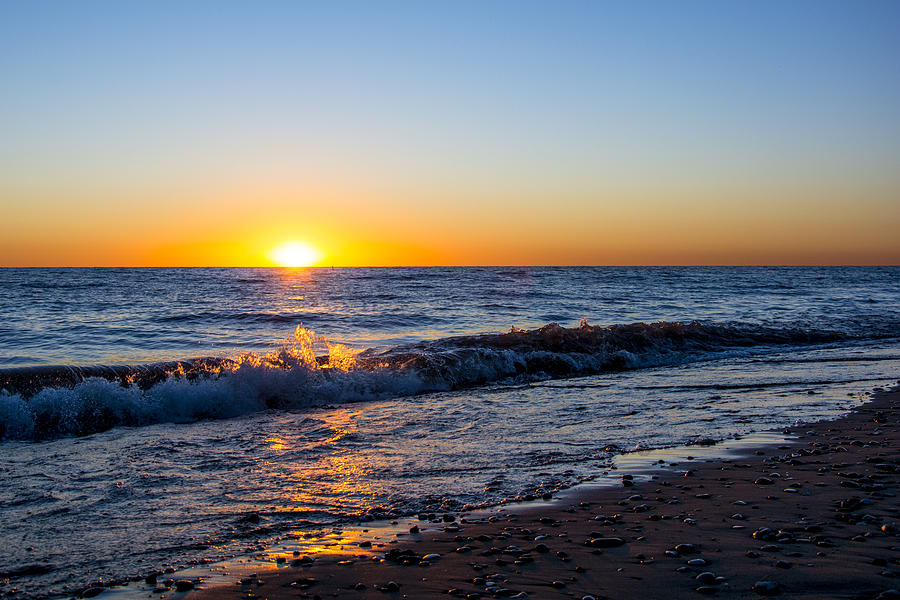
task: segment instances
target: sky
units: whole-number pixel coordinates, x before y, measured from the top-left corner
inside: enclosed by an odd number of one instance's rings
[[[900,264],[900,1],[473,2],[240,2],[214,1],[59,2],[6,0],[0,4],[0,266],[261,266],[273,264],[272,250],[286,241],[306,242],[318,249],[321,265],[523,265]]]

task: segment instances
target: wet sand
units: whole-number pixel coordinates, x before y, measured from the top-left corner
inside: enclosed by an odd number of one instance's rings
[[[900,476],[900,427],[897,420],[900,391],[882,393],[841,419],[799,427],[790,432],[796,438],[777,447],[763,446],[742,458],[684,462],[655,471],[651,478],[622,476],[622,486],[574,489],[555,502],[487,515],[436,515],[417,522],[418,532],[373,542],[349,553],[288,556],[282,567],[233,578],[227,586],[197,582],[197,589],[185,595],[192,600],[223,598],[523,598],[665,599],[710,596],[729,598],[900,598],[900,501],[896,495]]]

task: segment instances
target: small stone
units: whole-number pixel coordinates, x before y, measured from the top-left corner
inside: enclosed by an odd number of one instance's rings
[[[318,583],[317,579],[310,577],[303,577],[305,578],[300,578],[291,582],[290,587],[297,588],[303,590],[307,589]]]
[[[775,484],[773,480],[767,477],[758,477],[754,482],[755,484],[760,485],[770,485]]]
[[[757,581],[752,588],[757,594],[764,596],[773,596],[781,593],[781,586],[777,582],[769,581]]]
[[[699,586],[699,587],[695,588],[695,591],[701,594],[708,595],[713,595],[718,592],[718,588],[709,585]]]
[[[778,568],[784,569],[788,569],[792,567],[793,565],[794,564],[789,561],[780,560],[776,562],[775,566]]]
[[[432,553],[426,555],[422,557],[422,560],[428,561],[432,561],[436,560],[440,558],[440,554]]]
[[[592,538],[584,542],[586,546],[598,548],[605,548],[616,547],[626,544],[624,539],[616,537],[611,537],[607,538]]]
[[[103,592],[105,588],[99,587],[90,587],[81,592],[81,597],[86,598],[91,598],[96,596]]]
[[[400,587],[396,582],[391,581],[383,585],[377,587],[378,590],[385,593],[391,593],[399,591]]]
[[[704,559],[700,558],[695,558],[697,559],[692,559],[687,561],[687,565],[692,566],[706,566],[708,563],[708,561]]]
[[[714,573],[708,571],[699,574],[694,578],[702,584],[710,585],[715,583],[716,577]]]
[[[194,583],[190,580],[182,579],[184,580],[179,580],[174,583],[176,591],[181,592],[189,591],[195,588]]]

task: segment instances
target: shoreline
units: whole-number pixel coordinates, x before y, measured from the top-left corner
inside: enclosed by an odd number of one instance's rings
[[[697,455],[640,471],[629,454],[620,455],[617,486],[580,485],[560,493],[552,501],[507,505],[494,509],[430,519],[402,519],[395,524],[371,523],[323,534],[318,548],[298,541],[292,553],[289,537],[264,551],[271,567],[248,558],[158,576],[154,597],[200,600],[216,598],[408,598],[445,597],[470,598],[692,598],[704,595],[732,598],[754,597],[888,599],[900,585],[900,503],[896,496],[900,474],[900,429],[895,416],[900,405],[900,388],[882,391],[838,419],[798,426],[787,440],[774,435],[768,443],[743,443],[741,451],[722,458],[722,447],[680,447]],[[149,595],[154,586],[141,584],[104,592],[104,596]],[[175,579],[193,584],[194,591],[175,591]]]

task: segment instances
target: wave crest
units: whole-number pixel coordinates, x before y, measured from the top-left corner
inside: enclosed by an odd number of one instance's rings
[[[845,336],[835,332],[766,328],[750,325],[664,322],[592,327],[584,320],[578,328],[564,328],[553,322],[533,331],[513,328],[508,333],[455,337],[379,351],[355,349],[331,343],[311,330],[298,326],[291,337],[271,352],[242,354],[228,358],[207,358],[141,366],[39,367],[0,370],[0,439],[46,439],[69,435],[85,435],[118,426],[135,426],[228,418],[269,409],[292,409],[318,405],[399,397],[432,391],[446,391],[502,381],[524,381],[689,362],[729,349],[765,345],[805,344],[838,341]]]

